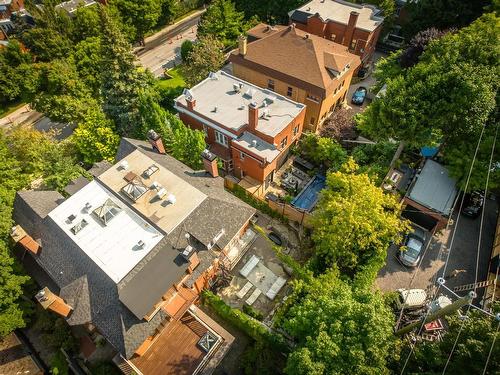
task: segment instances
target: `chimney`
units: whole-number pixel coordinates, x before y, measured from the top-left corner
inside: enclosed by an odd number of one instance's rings
[[[247,37],[243,35],[240,35],[238,39],[239,47],[239,54],[243,56],[245,56],[247,53]]]
[[[290,31],[291,30],[294,30],[296,26],[296,24],[295,23],[291,23],[289,26]]]
[[[351,11],[348,23],[345,34],[343,40],[343,45],[347,46],[349,49],[352,39],[356,26],[357,20],[359,16],[359,13],[355,11]]]
[[[65,302],[62,298],[51,292],[49,288],[45,287],[34,296],[37,300],[45,310],[50,310],[58,314],[63,317],[68,317],[71,312],[73,308],[67,304]]]
[[[213,177],[218,177],[218,172],[217,159],[216,155],[212,153],[207,149],[205,149],[202,153],[202,158],[205,170]]]
[[[187,106],[190,111],[193,111],[196,105],[196,99],[193,98],[195,97],[189,96],[186,97]]]
[[[252,133],[256,129],[258,122],[259,115],[259,111],[258,106],[256,102],[253,102],[249,104],[248,109],[248,125],[249,129],[248,130]]]
[[[153,130],[149,130],[147,136],[148,139],[154,150],[161,154],[165,154],[166,153],[161,137]]]

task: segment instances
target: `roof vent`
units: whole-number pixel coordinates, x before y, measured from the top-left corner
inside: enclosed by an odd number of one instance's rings
[[[193,94],[192,93],[189,89],[185,88],[183,91],[183,95],[187,97],[185,98],[193,98]]]
[[[209,78],[213,80],[218,80],[218,75],[216,73],[210,72],[209,74]]]
[[[76,219],[76,215],[72,214],[68,216],[67,219],[68,222],[71,223]]]
[[[257,147],[258,142],[256,141],[258,140],[252,140],[252,145],[253,147]]]
[[[233,86],[233,88],[236,93],[240,92],[240,85],[238,83],[234,83]]]
[[[216,113],[218,109],[218,107],[216,106],[214,106],[214,110],[213,108],[212,112]]]
[[[189,258],[194,249],[193,248],[190,244],[189,246],[188,244],[182,253],[182,256],[187,260],[189,260]]]
[[[268,108],[265,108],[262,112],[262,113],[260,117],[263,118],[270,117],[270,112]]]
[[[269,94],[269,95],[266,96],[265,100],[270,103],[274,103],[274,101],[278,98],[274,95]]]
[[[92,208],[92,205],[88,202],[86,202],[84,208],[87,212],[88,211]]]
[[[250,98],[253,98],[254,93],[255,95],[255,90],[251,88],[249,88],[245,93],[244,95]]]
[[[307,32],[304,36],[304,39],[309,39],[309,35]]]
[[[35,297],[39,303],[44,302],[48,300],[48,297],[46,295],[45,290],[40,290],[35,296]]]
[[[166,189],[162,187],[163,188],[160,188],[156,194],[156,197],[161,200],[162,199],[167,195],[167,193]]]
[[[176,199],[175,195],[171,194],[169,194],[167,198],[167,202],[169,202],[171,204],[175,204],[176,200]]]
[[[145,242],[143,240],[139,240],[137,243],[137,247],[141,249],[145,247]]]
[[[129,165],[128,161],[124,160],[123,160],[119,163],[119,167],[124,170],[127,170],[129,166]]]

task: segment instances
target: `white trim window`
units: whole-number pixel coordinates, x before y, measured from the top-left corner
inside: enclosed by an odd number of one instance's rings
[[[229,146],[228,137],[216,130],[215,131],[215,138],[216,142],[226,147],[228,147]]]

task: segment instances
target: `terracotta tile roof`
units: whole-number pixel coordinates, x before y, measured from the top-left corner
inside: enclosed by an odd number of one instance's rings
[[[353,54],[349,53],[347,47],[308,33],[291,26],[248,44],[246,56],[241,56],[238,50],[233,51],[230,56],[230,62],[243,65],[271,76],[298,86],[323,97],[330,93],[330,88],[335,88],[337,77],[327,68],[334,67],[341,70],[350,63],[350,69],[354,69],[360,65],[360,58]]]

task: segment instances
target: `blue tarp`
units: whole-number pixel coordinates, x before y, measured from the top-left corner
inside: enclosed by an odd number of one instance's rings
[[[422,147],[420,152],[423,157],[430,158],[435,156],[438,152],[439,148],[438,147],[434,147],[424,146],[426,147]]]

